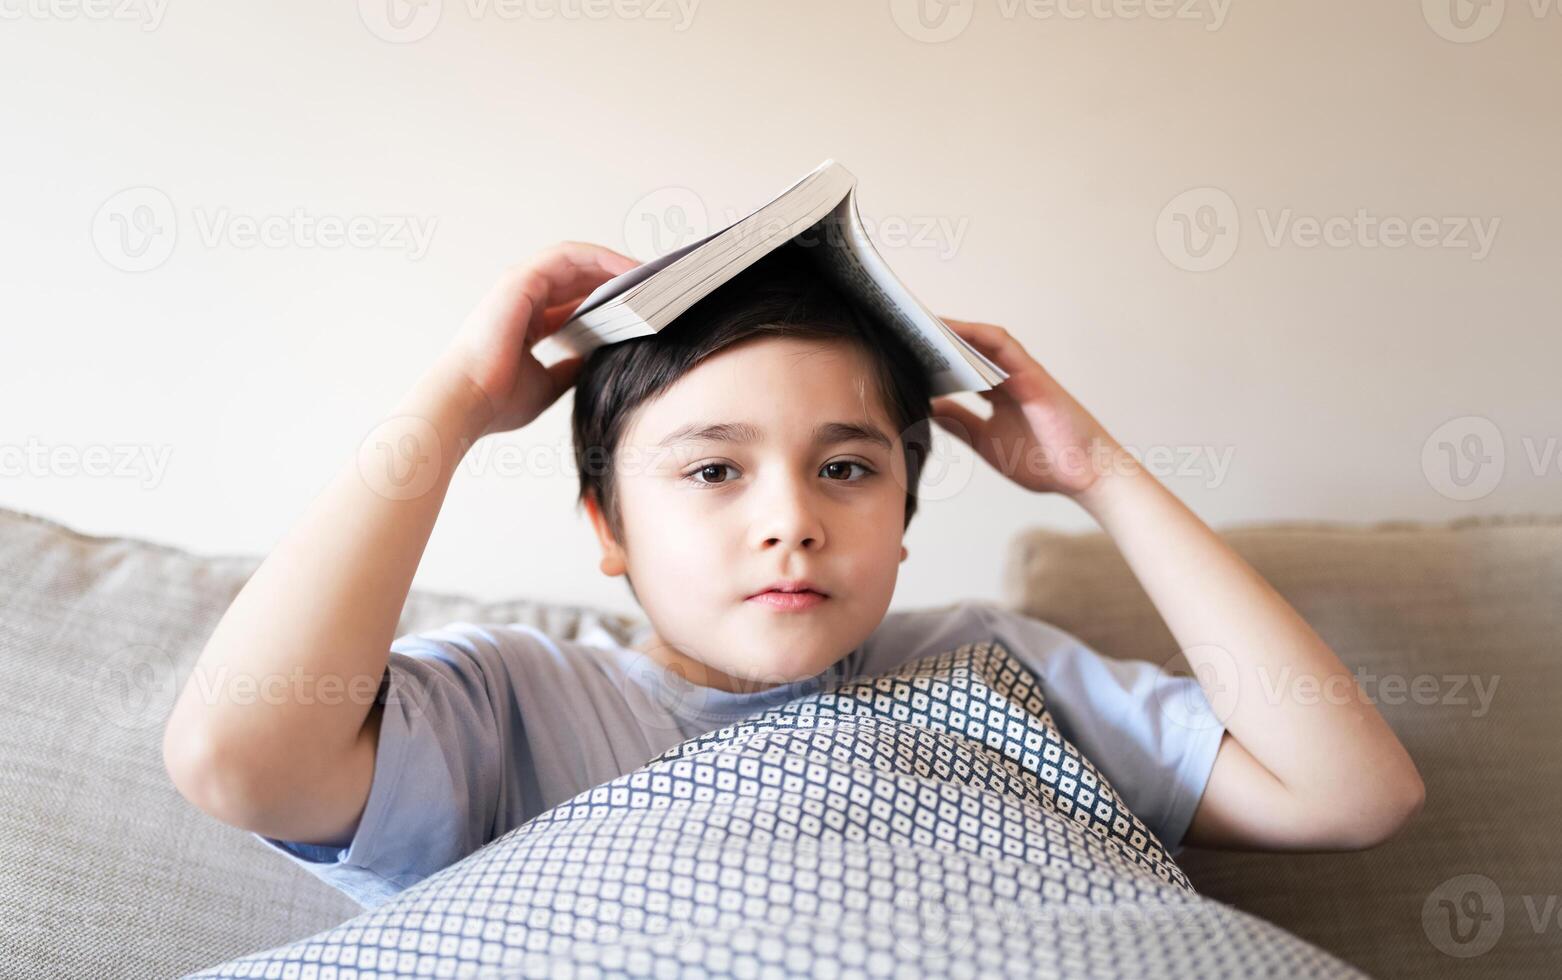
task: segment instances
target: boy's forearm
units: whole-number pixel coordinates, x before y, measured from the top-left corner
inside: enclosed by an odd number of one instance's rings
[[[1077,499],[1111,536],[1169,628],[1225,728],[1298,799],[1324,801],[1332,799],[1340,806],[1387,807],[1413,793],[1418,776],[1406,751],[1345,666],[1281,595],[1150,473],[1133,466],[1128,471],[1107,473]],[[1342,777],[1339,759],[1351,759],[1352,779]],[[1343,798],[1358,790],[1355,801]]]
[[[488,402],[461,372],[440,363],[428,371],[330,482],[256,570],[219,621],[182,690],[165,728],[164,751],[166,759],[224,760],[226,769],[273,768],[278,760],[345,750],[361,730],[384,672],[400,614],[457,464],[487,423]]]

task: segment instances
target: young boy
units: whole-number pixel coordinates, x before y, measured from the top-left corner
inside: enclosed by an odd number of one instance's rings
[[[811,270],[799,245],[775,251],[689,310],[666,330],[544,368],[530,352],[596,285],[636,263],[602,247],[564,242],[509,272],[472,313],[447,351],[247,582],[210,639],[166,726],[163,756],[174,785],[200,809],[251,834],[367,906],[376,905],[560,802],[636,768],[676,743],[815,690],[830,677],[871,676],[917,657],[996,637],[1040,679],[1057,726],[1114,785],[1123,800],[1174,855],[1183,844],[1248,849],[1330,850],[1368,847],[1387,839],[1419,809],[1424,791],[1414,764],[1344,666],[1268,585],[1150,475],[999,326],[946,321],[1008,372],[986,420],[949,399],[930,400],[927,380],[903,342],[867,321]],[[1073,497],[1111,534],[1175,636],[1197,678],[1172,676],[1147,661],[1106,659],[1063,631],[981,601],[887,615],[930,437],[929,415],[1023,488]],[[648,621],[626,647],[595,622],[569,642],[528,626],[463,623],[395,639],[398,617],[456,465],[476,438],[525,426],[577,381],[573,421],[582,502],[603,548],[603,573],[624,576]],[[1335,697],[1294,697],[1273,678],[1310,676]],[[384,446],[408,465],[387,467]]]

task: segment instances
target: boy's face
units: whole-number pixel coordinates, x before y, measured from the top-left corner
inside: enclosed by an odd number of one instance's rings
[[[861,644],[882,621],[893,595],[902,549],[907,480],[901,438],[880,401],[867,357],[847,342],[760,336],[731,346],[704,361],[632,415],[614,460],[625,541],[615,542],[595,506],[589,508],[604,550],[602,569],[611,576],[628,571],[653,632],[637,649],[694,683],[729,691],[756,690],[819,674]],[[806,579],[828,596],[805,610],[783,611],[752,596],[779,580]],[[752,426],[753,441],[730,441],[686,431],[716,424]],[[883,441],[848,433],[816,442],[816,430],[834,423],[865,428]]]

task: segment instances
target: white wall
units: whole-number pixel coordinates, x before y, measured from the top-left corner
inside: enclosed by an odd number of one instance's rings
[[[853,169],[889,260],[937,312],[1005,324],[1127,445],[1201,456],[1200,472],[1164,480],[1213,526],[1291,517],[1357,521],[1557,510],[1562,478],[1562,415],[1557,402],[1562,243],[1562,13],[1524,0],[1460,33],[1438,2],[1153,3],[1113,0],[928,5],[920,22],[912,3],[604,3],[429,0],[398,35],[380,2],[131,6],[139,21],[102,16],[95,0],[0,0],[0,81],[4,81],[0,257],[0,504],[41,513],[93,533],[140,535],[210,553],[264,553],[431,359],[502,266],[564,237],[645,253],[647,218],[671,222],[691,196],[714,222],[754,206],[830,155]],[[465,471],[456,480],[416,584],[492,597],[524,595],[634,609],[622,581],[602,578],[590,525],[572,509],[566,401],[525,431],[495,439],[559,462],[554,475]],[[1023,526],[1091,527],[1077,505],[1020,491],[980,464],[961,492],[925,504],[910,531],[896,607],[997,594],[1004,543]],[[294,214],[433,223],[425,255],[390,246],[320,248],[290,231],[279,247],[206,240],[209,221]],[[1439,239],[1472,216],[1497,233],[1484,255],[1467,230],[1455,245],[1387,247],[1353,226],[1335,247],[1265,239],[1270,224],[1358,214],[1374,220],[1429,218]],[[142,204],[167,207],[145,271],[125,271],[117,224]],[[145,452],[131,476],[81,474],[60,454]],[[1182,248],[1179,221],[1206,214],[1232,229],[1201,257]],[[1492,457],[1469,488],[1448,479],[1441,442]],[[931,244],[893,240],[933,228]]]

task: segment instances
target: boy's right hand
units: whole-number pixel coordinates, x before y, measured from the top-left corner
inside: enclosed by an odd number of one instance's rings
[[[582,299],[602,283],[641,264],[636,260],[596,244],[562,241],[508,268],[466,319],[445,354],[448,363],[485,396],[492,413],[482,435],[519,429],[531,422],[573,385],[584,359],[576,355],[544,367],[531,351],[536,343],[557,330],[571,316]]]

